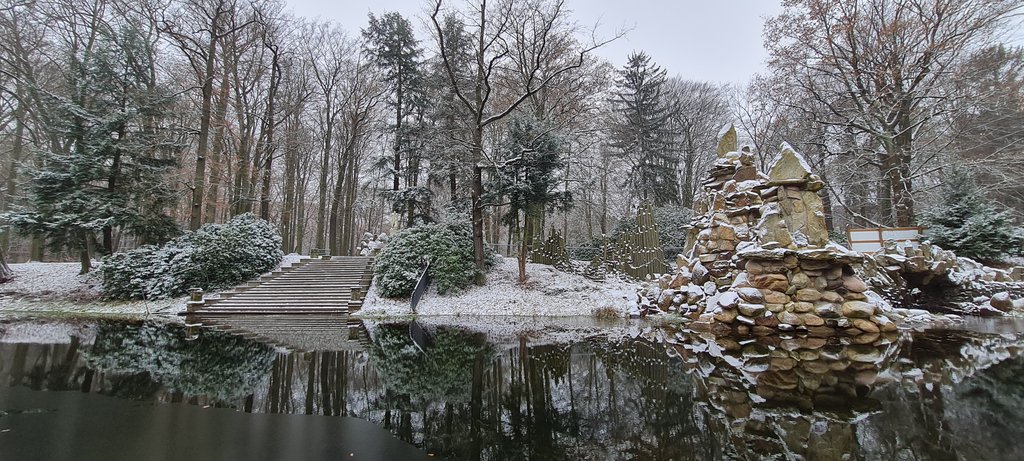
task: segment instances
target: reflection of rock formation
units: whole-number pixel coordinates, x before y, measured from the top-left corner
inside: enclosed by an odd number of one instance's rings
[[[564,331],[525,333],[500,348],[481,335],[451,327],[450,339],[425,366],[405,357],[424,359],[407,338],[408,331],[400,326],[371,328],[372,336],[384,351],[276,352],[269,367],[253,371],[255,385],[247,395],[224,401],[214,385],[209,396],[172,392],[143,366],[99,369],[84,356],[99,353],[88,342],[52,344],[0,343],[0,384],[49,389],[100,392],[133,398],[228,406],[242,411],[356,416],[387,428],[401,438],[447,459],[876,459],[1019,458],[1024,426],[1018,411],[1024,404],[1024,365],[1021,336],[931,330],[892,338],[833,336],[826,338],[773,335],[744,340],[669,328],[636,328],[629,332],[564,335]],[[196,343],[166,339],[185,334],[179,327],[167,327],[170,333],[128,326],[95,328],[109,353],[113,344],[128,345],[116,364],[136,356],[153,365]],[[227,363],[220,352],[208,361],[196,355],[182,373],[195,383],[227,382],[244,363]],[[225,351],[266,350],[262,345],[238,338],[214,349]],[[220,342],[222,333],[203,331]]]
[[[882,404],[870,396],[880,373],[892,360],[899,347],[892,343],[842,344],[834,338],[790,338],[764,337],[743,343],[727,338],[716,338],[710,335],[687,334],[682,337],[683,342],[673,347],[692,367],[697,378],[696,396],[706,406],[709,429],[722,435],[727,458],[736,459],[770,459],[783,454],[810,459],[841,459],[841,455],[857,451],[853,428],[856,421],[879,411]]]

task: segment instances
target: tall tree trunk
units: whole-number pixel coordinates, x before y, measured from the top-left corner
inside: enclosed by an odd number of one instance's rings
[[[297,164],[298,159],[297,144],[299,117],[300,111],[295,111],[292,123],[286,126],[285,157],[285,182],[280,222],[281,231],[285,253],[293,252],[295,245],[295,238],[294,231],[295,227],[294,212],[296,198]]]
[[[276,124],[274,120],[275,112],[275,105],[282,71],[279,60],[279,47],[271,43],[265,38],[266,47],[271,50],[272,55],[271,70],[271,75],[265,120],[266,132],[262,173],[262,179],[260,191],[260,203],[259,214],[262,219],[269,221],[270,217],[270,196],[272,169],[272,164],[275,150],[274,137]]]
[[[479,272],[473,281],[478,285],[483,285],[487,282],[484,274],[485,268],[484,235],[484,222],[482,196],[483,196],[482,173],[481,161],[483,148],[482,141],[483,127],[478,125],[473,133],[471,192],[471,210],[475,264]]]
[[[207,47],[204,79],[201,92],[202,96],[200,119],[200,126],[195,170],[192,193],[189,226],[192,231],[198,229],[202,223],[202,208],[204,196],[205,176],[205,166],[208,149],[212,107],[213,85],[217,39],[219,31],[219,12],[213,18]]]
[[[0,282],[4,282],[11,279],[13,276],[13,272],[7,263],[3,247],[0,247]]]
[[[217,222],[221,179],[222,155],[227,122],[227,110],[230,86],[228,73],[225,71],[221,77],[217,105],[215,113],[216,127],[211,148],[211,162],[210,181],[206,199],[205,216],[205,222],[210,223]]]
[[[315,243],[316,248],[324,248],[325,244],[324,240],[325,234],[325,220],[327,208],[327,197],[330,157],[332,149],[333,133],[334,124],[332,115],[332,103],[329,97],[325,104],[328,121],[324,138],[323,150],[321,154],[321,167],[319,173],[319,186],[318,190],[319,196],[317,212]]]
[[[5,194],[2,198],[2,205],[0,205],[0,212],[4,212],[9,211],[17,193],[17,168],[24,154],[24,144],[25,124],[24,120],[26,113],[25,104],[20,97],[13,116],[16,125],[14,131],[10,158],[7,167],[7,175],[5,183]],[[0,252],[7,249],[10,244],[10,228],[8,226],[0,230]],[[22,94],[21,85],[18,85],[18,94]]]

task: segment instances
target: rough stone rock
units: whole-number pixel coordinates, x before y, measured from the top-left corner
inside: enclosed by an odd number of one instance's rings
[[[751,283],[753,287],[762,289],[780,291],[784,292],[788,287],[789,283],[787,277],[781,274],[762,274],[754,277]]]
[[[800,266],[803,270],[808,271],[823,271],[830,268],[833,264],[831,262],[817,259],[804,259],[800,261]],[[824,275],[824,272],[813,272],[814,276],[819,276]]]
[[[709,274],[708,270],[704,265],[697,261],[693,266],[692,273],[692,283],[698,284],[702,284],[708,280]]]
[[[770,167],[768,175],[771,182],[782,183],[797,181],[806,181],[810,179],[811,172],[808,164],[805,159],[790,146],[787,143],[782,145],[781,152]]]
[[[780,323],[788,324],[794,326],[798,326],[803,325],[802,318],[798,314],[790,312],[782,312],[777,315]]]
[[[846,317],[853,318],[867,318],[873,315],[876,308],[876,305],[861,301],[848,301],[842,304],[841,314]]]
[[[784,293],[776,291],[767,291],[763,293],[763,299],[765,303],[774,304],[780,304],[784,305],[790,302],[790,297]]]
[[[845,300],[843,297],[834,291],[823,291],[822,293],[821,300],[832,303],[841,303]]]
[[[874,363],[881,359],[881,355],[878,349],[874,347],[866,345],[850,345],[844,351],[844,355],[850,360],[854,362],[867,363]]]
[[[880,317],[876,318],[873,318],[879,326],[880,330],[887,333],[890,332],[894,332],[898,330],[897,326],[894,322],[889,319],[885,317]]]
[[[977,308],[976,315],[983,317],[995,317],[1002,316],[1005,314],[1001,311],[993,308],[987,305],[982,305]]]
[[[798,301],[788,304],[786,309],[799,313],[807,313],[813,311],[815,307],[813,303],[809,302]]]
[[[822,298],[822,294],[815,289],[807,288],[797,290],[795,298],[799,301],[810,302],[818,301]]]
[[[750,326],[754,326],[755,322],[753,318],[743,315],[739,315],[736,317],[736,321],[744,325]]]
[[[778,319],[774,315],[769,312],[766,312],[761,315],[755,317],[755,323],[760,326],[764,326],[773,328],[778,327],[779,323]]]
[[[840,316],[840,313],[835,304],[831,303],[816,303],[814,310],[817,315],[824,318],[836,318]]]
[[[690,283],[690,277],[682,272],[677,272],[672,278],[669,284],[669,288],[677,289]]]
[[[798,288],[806,288],[811,282],[809,277],[805,273],[799,272],[794,274],[789,284]],[[783,289],[779,291],[784,291]]]
[[[843,282],[843,287],[851,292],[861,293],[866,292],[868,288],[865,282],[864,282],[859,278],[855,276],[846,276],[842,278]]]
[[[793,243],[791,234],[783,217],[782,211],[777,203],[769,203],[762,210],[762,217],[757,226],[761,242],[776,242],[783,247],[788,247]]]
[[[738,140],[737,133],[734,126],[732,124],[723,134],[722,132],[719,143],[717,147],[717,157],[721,158],[725,158],[728,153],[735,152],[737,151]]]
[[[880,332],[880,328],[874,323],[868,319],[856,318],[851,320],[853,327],[860,329],[867,333],[876,333]]]
[[[740,303],[738,306],[738,309],[741,314],[750,317],[757,317],[762,315],[766,310],[765,306],[761,304]]]
[[[749,303],[759,304],[763,304],[766,300],[764,294],[759,290],[755,288],[737,288],[736,291],[740,298],[745,301]]]
[[[740,300],[738,295],[735,292],[729,291],[722,294],[718,299],[718,304],[724,308],[728,309],[732,309],[736,308],[739,304]]]
[[[766,303],[765,306],[767,310],[773,313],[777,313],[781,312],[786,309],[784,304],[768,303]]]
[[[714,319],[719,322],[728,323],[734,322],[739,313],[733,309],[723,309],[718,312],[714,313]]]
[[[816,315],[808,313],[799,314],[804,325],[811,327],[816,326],[821,326],[825,324],[824,320],[820,317]]]
[[[1009,292],[1001,292],[993,295],[989,301],[989,304],[994,308],[1004,312],[1010,311],[1013,307],[1013,302],[1010,296]]]

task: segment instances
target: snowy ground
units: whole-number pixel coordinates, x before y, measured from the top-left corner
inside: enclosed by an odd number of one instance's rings
[[[622,316],[626,314],[628,301],[635,298],[636,287],[635,283],[610,278],[603,283],[594,282],[579,275],[563,272],[546,265],[527,263],[528,281],[525,286],[519,285],[517,262],[514,258],[506,258],[487,275],[487,285],[481,287],[473,286],[458,294],[443,296],[438,294],[433,286],[424,296],[417,309],[417,316],[593,316],[596,309],[612,308]],[[399,316],[412,314],[408,300],[393,300],[378,296],[375,287],[371,288],[360,314],[364,316]]]
[[[30,262],[29,263],[9,264],[15,275],[13,280],[0,284],[0,312],[86,314],[144,315],[159,314],[175,314],[183,309],[187,297],[148,301],[105,301],[100,299],[100,278],[96,272],[79,276],[80,263]],[[283,259],[281,265],[288,266],[302,259],[299,254],[288,254]],[[94,262],[94,267],[98,266],[98,262]]]

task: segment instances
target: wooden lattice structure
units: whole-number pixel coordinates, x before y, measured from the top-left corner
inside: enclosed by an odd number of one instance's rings
[[[666,273],[668,269],[660,242],[657,225],[654,217],[653,206],[648,203],[642,203],[639,209],[636,224],[636,228],[631,232],[626,233],[621,236],[617,245],[617,258],[619,262],[618,271],[638,280],[659,274]]]

